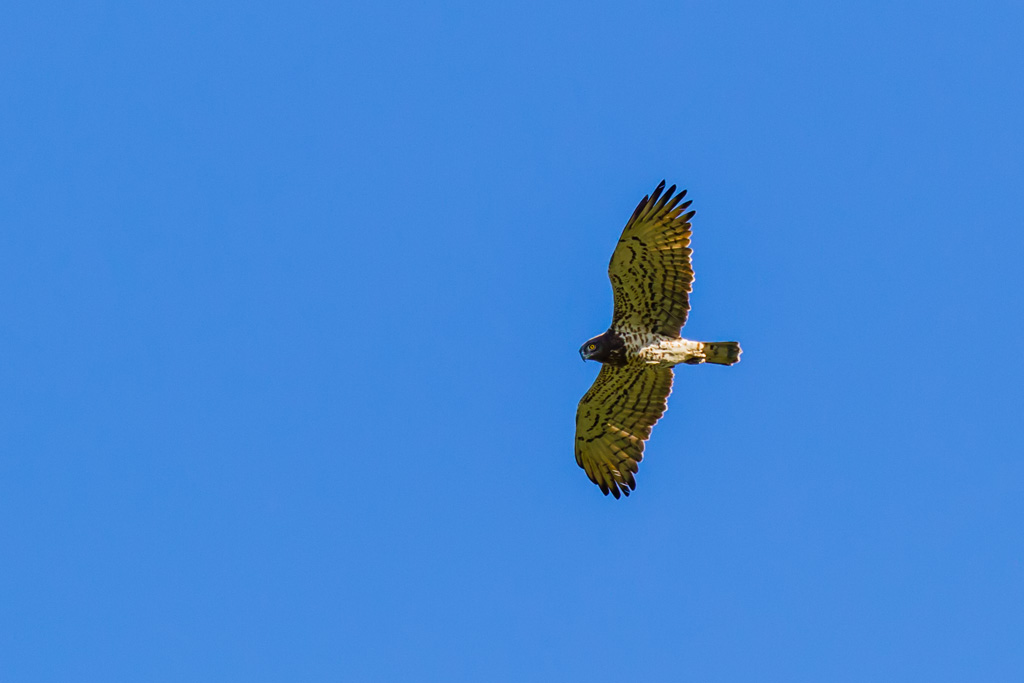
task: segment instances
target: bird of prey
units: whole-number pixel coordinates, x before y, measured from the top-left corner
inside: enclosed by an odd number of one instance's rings
[[[680,332],[687,319],[693,275],[690,244],[692,211],[688,211],[691,201],[681,202],[687,191],[674,195],[675,185],[666,190],[663,180],[651,195],[643,197],[627,223],[610,260],[609,275],[613,287],[614,311],[610,329],[584,343],[579,352],[583,359],[599,361],[604,365],[590,390],[582,397],[577,410],[575,452],[576,462],[605,495],[627,495],[636,488],[635,475],[653,426],[665,412],[675,365],[709,363],[731,365],[739,361],[741,350],[738,342],[698,342],[680,338]]]

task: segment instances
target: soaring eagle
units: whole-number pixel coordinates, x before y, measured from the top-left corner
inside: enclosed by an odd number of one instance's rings
[[[579,350],[583,360],[597,360],[604,365],[590,390],[582,397],[577,410],[575,452],[576,462],[605,495],[627,495],[636,487],[635,476],[653,426],[665,412],[675,365],[709,363],[731,365],[739,361],[741,350],[738,342],[698,342],[680,338],[680,332],[687,319],[693,276],[690,244],[692,211],[687,211],[691,201],[680,203],[687,191],[674,195],[675,185],[664,192],[663,180],[651,195],[643,198],[626,224],[608,266],[614,297],[614,312],[609,330],[587,341]]]

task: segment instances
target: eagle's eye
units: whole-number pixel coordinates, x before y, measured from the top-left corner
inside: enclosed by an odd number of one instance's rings
[[[597,346],[593,343],[592,343],[588,345],[588,350],[594,350],[596,347]]]

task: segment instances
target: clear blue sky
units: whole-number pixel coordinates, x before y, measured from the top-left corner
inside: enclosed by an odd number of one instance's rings
[[[17,3],[0,11],[0,673],[3,681],[1024,681],[1024,381],[1021,253],[1024,249],[1024,7],[1022,3],[567,3],[204,3]],[[579,361],[578,345],[606,328],[612,311],[607,258],[636,202],[663,178],[691,191],[696,279],[688,337],[741,340],[745,353],[738,367],[683,367],[628,501],[605,498],[573,462],[574,409],[599,368]]]

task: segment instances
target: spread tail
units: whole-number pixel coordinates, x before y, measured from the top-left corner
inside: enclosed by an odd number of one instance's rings
[[[740,359],[742,351],[739,342],[703,342],[701,350],[705,357],[705,362],[726,365],[731,365],[737,363]]]

